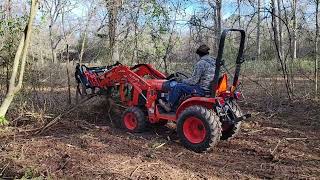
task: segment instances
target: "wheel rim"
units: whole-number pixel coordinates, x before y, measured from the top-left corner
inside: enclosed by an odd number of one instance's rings
[[[127,129],[132,130],[134,130],[137,126],[137,120],[135,114],[134,114],[131,112],[127,113],[126,113],[124,117],[124,123]]]
[[[200,142],[204,141],[206,134],[206,130],[204,124],[199,118],[194,117],[190,117],[186,119],[183,125],[183,132],[188,141],[195,144],[198,143],[202,143]]]

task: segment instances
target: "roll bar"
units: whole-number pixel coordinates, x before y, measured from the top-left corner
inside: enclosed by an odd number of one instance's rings
[[[220,77],[220,73],[221,67],[223,64],[222,58],[224,50],[226,35],[227,37],[228,32],[239,32],[241,35],[241,39],[237,57],[236,62],[236,68],[234,77],[233,82],[233,86],[237,86],[238,79],[240,74],[240,69],[241,65],[244,61],[243,56],[246,35],[244,30],[240,29],[225,29],[222,33],[220,39],[218,53],[216,60],[216,64],[215,75],[213,81],[213,91],[211,91],[211,96],[214,97],[216,96],[216,91],[218,84],[219,79]]]

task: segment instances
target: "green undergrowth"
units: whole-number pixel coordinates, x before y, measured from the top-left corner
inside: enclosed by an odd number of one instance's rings
[[[0,116],[0,126],[5,126],[9,124],[9,122],[7,120],[4,116]]]

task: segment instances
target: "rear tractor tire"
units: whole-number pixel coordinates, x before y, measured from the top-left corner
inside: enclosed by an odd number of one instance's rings
[[[131,107],[127,109],[124,112],[121,120],[121,124],[123,128],[130,132],[136,133],[145,131],[147,125],[147,121],[146,121],[144,112],[139,108],[137,107]]]
[[[191,106],[182,112],[178,119],[177,124],[177,133],[180,140],[183,145],[187,148],[193,151],[198,152],[208,151],[212,149],[216,145],[220,139],[221,135],[221,124],[218,116],[212,111],[204,107],[198,106]]]

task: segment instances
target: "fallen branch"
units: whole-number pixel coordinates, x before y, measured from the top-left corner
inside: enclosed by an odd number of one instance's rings
[[[185,153],[181,152],[176,155],[174,156],[177,157],[178,157],[184,154]]]
[[[271,97],[273,97],[273,95],[269,92],[270,90],[266,87],[265,87],[262,85],[257,81],[253,79],[248,76],[246,76],[242,74],[243,77],[249,79],[247,80],[251,81],[256,84],[263,89],[265,93]]]
[[[307,138],[284,138],[280,140],[279,140],[276,146],[270,153],[273,157],[275,153],[279,146],[283,141],[296,140],[307,140]]]
[[[132,175],[143,165],[139,165],[131,172],[130,177],[134,176]]]
[[[154,148],[154,149],[158,149],[166,144],[167,143],[163,143],[161,144]]]
[[[307,140],[309,138],[285,138],[285,140]]]
[[[276,151],[280,144],[284,139],[280,139],[282,140],[279,140],[276,146],[272,152],[271,150],[271,155],[274,155],[275,151]]]
[[[0,176],[3,176],[3,174],[7,168],[9,166],[10,162],[9,163],[5,165],[2,169],[1,174],[0,172]]]
[[[110,113],[111,113],[111,110],[114,103],[113,102],[110,98],[108,98],[109,106],[108,112],[108,116],[112,125],[114,125],[114,123]]]
[[[272,113],[271,115],[267,117],[267,119],[271,119],[273,117],[277,115],[277,113]]]
[[[132,177],[135,172],[140,168],[144,166],[148,166],[149,167],[151,165],[159,165],[159,163],[152,163],[148,164],[141,164],[139,165],[131,172],[130,177]]]
[[[57,123],[61,118],[62,117],[67,114],[68,114],[73,111],[81,105],[96,96],[97,95],[93,95],[89,97],[88,98],[83,100],[74,106],[70,108],[66,111],[65,111],[57,116],[47,124],[44,126],[38,129],[41,129],[39,130],[33,134],[37,135],[41,134],[50,127]]]

